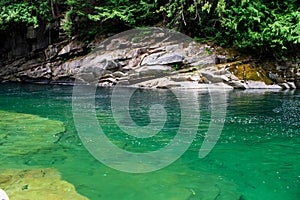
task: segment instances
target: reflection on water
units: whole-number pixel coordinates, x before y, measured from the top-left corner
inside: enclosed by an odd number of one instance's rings
[[[148,200],[157,199],[176,199],[181,200],[190,199],[244,199],[248,200],[269,199],[295,200],[300,196],[300,139],[299,127],[300,94],[298,90],[293,92],[253,90],[243,91],[228,91],[226,119],[222,133],[214,149],[204,159],[199,159],[198,154],[211,119],[213,120],[211,112],[211,99],[207,91],[192,91],[198,95],[200,110],[200,120],[197,134],[188,151],[175,162],[162,170],[146,174],[128,174],[111,169],[100,163],[88,153],[82,144],[76,132],[72,116],[72,87],[60,86],[47,86],[8,84],[2,84],[0,88],[0,110],[30,114],[53,120],[62,121],[66,127],[66,131],[59,141],[49,147],[25,155],[1,156],[0,161],[0,169],[22,169],[55,168],[60,172],[63,179],[75,185],[77,191],[92,200],[105,199],[144,199]],[[110,99],[112,91],[108,89],[99,89],[96,94],[96,107],[98,119],[106,135],[118,146],[127,150],[140,152],[156,150],[165,146],[171,141],[180,125],[181,109],[194,109],[190,107],[180,108],[178,103],[170,91],[160,90],[138,90],[130,101],[129,111],[136,125],[144,126],[148,124],[150,119],[148,113],[152,103],[168,102],[164,104],[167,111],[167,121],[161,133],[151,138],[142,138],[137,140],[132,136],[124,134],[116,125],[111,112]],[[120,121],[126,124],[127,118]],[[0,133],[4,133],[3,128]]]

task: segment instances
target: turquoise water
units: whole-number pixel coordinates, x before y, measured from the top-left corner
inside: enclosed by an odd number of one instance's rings
[[[191,199],[243,199],[247,200],[274,199],[294,200],[300,198],[300,91],[267,91],[261,90],[239,91],[228,91],[226,118],[221,136],[212,151],[203,159],[198,158],[198,153],[211,120],[211,99],[207,91],[191,91],[198,97],[201,110],[198,130],[195,138],[189,149],[177,160],[167,167],[154,172],[143,174],[131,174],[115,170],[104,165],[94,158],[86,149],[79,138],[74,125],[72,110],[72,87],[68,86],[25,85],[15,84],[1,84],[0,89],[0,110],[37,115],[46,118],[63,122],[66,128],[65,132],[52,146],[24,155],[5,156],[1,153],[0,169],[21,169],[56,168],[61,174],[63,179],[75,185],[76,189],[80,194],[93,200],[104,199],[126,199],[130,200],[143,199],[147,200],[158,199],[164,200],[173,199],[180,200]],[[171,141],[180,125],[181,109],[194,109],[190,107],[179,108],[179,104],[174,94],[166,90],[137,90],[129,104],[130,114],[138,126],[146,126],[150,121],[148,113],[150,105],[154,102],[159,104],[164,103],[167,113],[167,120],[162,131],[156,137],[136,140],[132,137],[124,136],[121,131],[114,122],[111,112],[110,99],[112,91],[108,89],[98,89],[96,95],[96,108],[98,119],[106,135],[118,146],[131,152],[142,152],[153,151],[163,147]]]

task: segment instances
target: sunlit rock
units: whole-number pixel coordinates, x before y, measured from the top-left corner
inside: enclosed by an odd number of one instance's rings
[[[8,197],[12,200],[37,200],[41,199],[54,200],[65,200],[69,199],[76,200],[87,200],[87,198],[77,193],[74,186],[66,181],[62,180],[59,173],[54,169],[47,169],[23,170],[8,170],[0,172],[0,188],[5,188]],[[0,197],[2,197],[1,194],[0,192]]]

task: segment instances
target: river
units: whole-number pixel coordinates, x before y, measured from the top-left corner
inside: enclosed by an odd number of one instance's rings
[[[17,84],[0,84],[0,110],[12,113],[24,113],[62,122],[65,127],[65,132],[57,135],[57,139],[45,148],[41,147],[37,150],[24,155],[20,154],[7,155],[6,151],[0,148],[1,157],[0,164],[1,171],[9,169],[25,169],[54,168],[59,171],[63,179],[74,185],[78,193],[92,200],[107,199],[138,200],[136,199],[152,200],[220,199],[269,200],[294,200],[300,198],[300,91],[262,90],[237,90],[223,91],[218,95],[213,96],[218,91],[194,90],[148,90],[123,88],[122,92],[133,94],[126,108],[132,119],[122,113],[114,115],[112,108],[118,110],[117,106],[122,104],[123,98],[121,93],[113,97],[113,90],[108,88],[98,88],[94,97],[74,96],[73,86]],[[95,101],[94,110],[102,131],[117,147],[129,152],[143,154],[160,150],[166,147],[175,138],[178,131],[182,131],[193,134],[191,140],[184,141],[187,148],[180,152],[175,151],[174,159],[166,160],[170,163],[159,165],[169,157],[155,158],[147,163],[126,163],[125,157],[117,164],[109,165],[116,160],[99,159],[95,150],[84,139],[85,133],[78,123],[84,122],[89,125],[89,120],[74,122],[74,99],[81,99],[86,102],[92,97]],[[137,133],[152,122],[155,122],[151,129],[157,134],[142,138],[137,138],[126,133],[129,129]],[[203,147],[204,139],[211,130],[213,139],[210,144],[207,154],[203,157],[199,157],[199,149]],[[132,169],[142,172],[147,169],[148,164],[152,166],[149,173],[132,173],[124,172]],[[10,131],[0,124],[0,133],[4,134]],[[29,146],[28,142],[14,147],[21,152],[24,144]],[[105,152],[114,158],[116,152],[112,151]],[[111,102],[112,96],[116,105],[112,107]],[[5,143],[6,137],[2,137],[0,143]],[[78,109],[84,113],[84,105]],[[124,129],[120,128],[122,124],[128,127]],[[179,148],[181,140],[178,140],[179,145],[172,148]],[[167,121],[161,124],[163,120]]]

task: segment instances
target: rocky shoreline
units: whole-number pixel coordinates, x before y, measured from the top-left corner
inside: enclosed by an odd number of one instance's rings
[[[211,87],[215,88],[238,89],[294,89],[299,88],[300,72],[270,63],[260,63],[256,60],[251,58],[236,58],[227,54],[217,54],[215,49],[211,46],[194,42],[187,36],[164,29],[156,28],[128,31],[114,36],[102,41],[98,39],[86,45],[75,38],[70,41],[64,41],[50,45],[46,48],[30,52],[27,56],[15,57],[0,62],[0,82],[21,82],[43,84],[74,84],[78,83],[93,84],[102,87],[119,85],[132,87],[151,88],[186,88],[199,89]],[[87,55],[89,48],[96,48]]]

